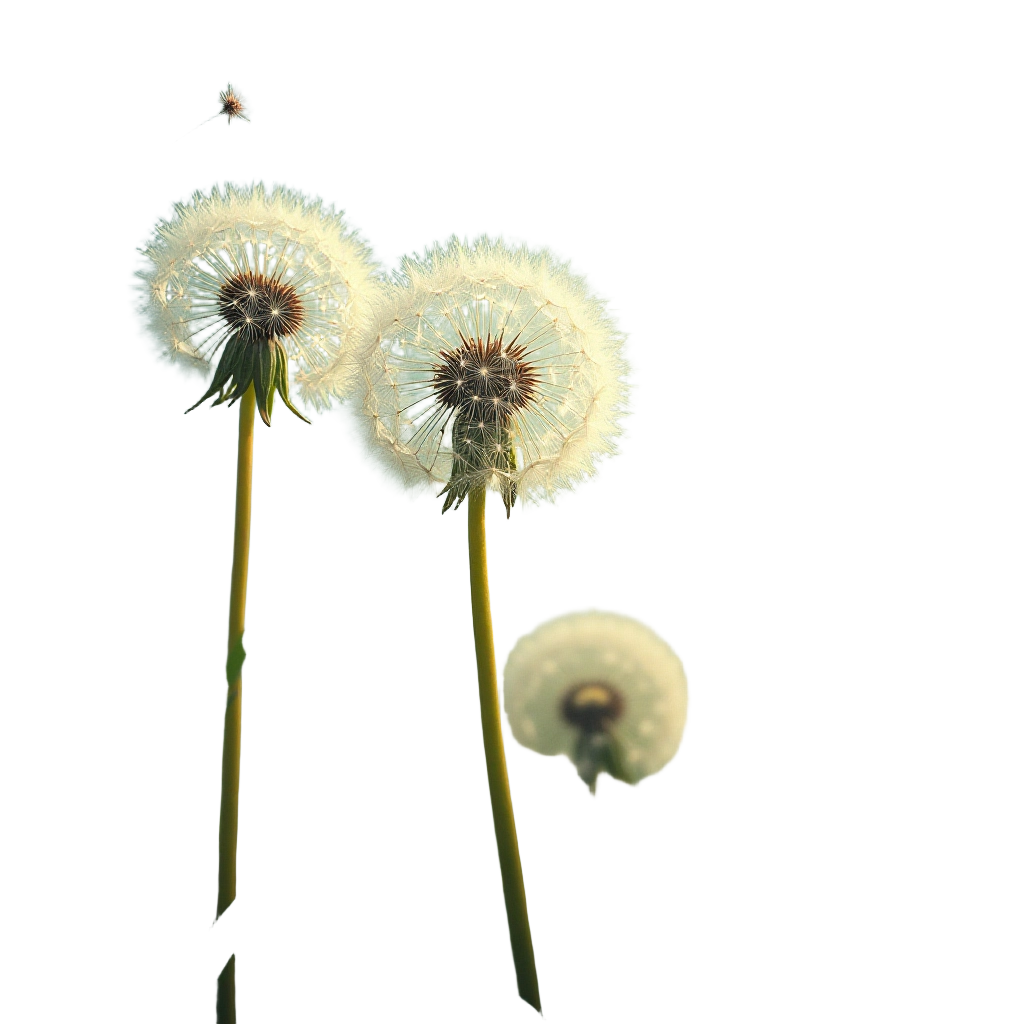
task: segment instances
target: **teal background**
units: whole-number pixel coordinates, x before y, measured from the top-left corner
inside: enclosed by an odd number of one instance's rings
[[[487,796],[473,664],[464,510],[443,516],[432,492],[404,493],[364,454],[347,410],[257,428],[246,660],[237,903],[214,929],[218,784],[233,501],[234,409],[188,409],[206,385],[162,363],[135,310],[138,249],[174,202],[221,181],[282,183],[340,206],[386,265],[453,233],[547,246],[586,277],[629,335],[633,410],[617,457],[556,504],[489,511],[490,571],[499,668],[516,639],[555,614],[597,607],[641,618],[678,651],[691,682],[689,724],[676,760],[634,789],[603,779],[593,800],[566,759],[542,759],[505,738],[545,1014],[550,1022],[1008,1022],[1021,1020],[1021,583],[1021,31],[1003,3],[454,4],[330,5],[21,6],[11,15],[5,110],[4,398],[0,749],[5,967],[0,1016],[10,1021],[213,1022],[214,980],[229,951],[238,952],[238,1011],[245,1024],[298,1020],[509,1022],[535,1019],[515,993]],[[205,121],[229,80],[249,103],[251,122]]]

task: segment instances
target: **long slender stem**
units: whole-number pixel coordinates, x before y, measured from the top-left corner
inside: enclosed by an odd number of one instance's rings
[[[236,892],[236,853],[237,843],[242,687],[240,645],[244,630],[250,527],[253,439],[256,402],[254,390],[251,384],[240,403],[233,561],[231,579],[228,648],[228,692],[225,714],[219,842],[219,864],[217,917],[221,915],[234,900]]]
[[[236,863],[240,758],[242,688],[241,667],[244,656],[242,637],[244,632],[251,507],[252,458],[256,402],[254,388],[250,385],[240,402],[237,463],[234,538],[229,617],[227,675],[228,689],[224,723],[220,819],[217,918],[232,904],[236,894]],[[217,1016],[219,1024],[235,1024],[235,958],[233,954],[218,979]]]
[[[489,595],[486,556],[485,510],[486,490],[480,488],[470,491],[468,504],[470,583],[482,726],[489,788],[510,937],[520,997],[540,1012],[541,1004],[520,858],[503,746]]]

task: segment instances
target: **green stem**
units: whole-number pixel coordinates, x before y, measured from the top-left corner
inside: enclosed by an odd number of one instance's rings
[[[482,726],[489,788],[510,937],[520,997],[540,1012],[541,1006],[525,892],[503,746],[486,562],[485,504],[486,492],[482,487],[470,491],[468,504],[470,583]]]
[[[236,1024],[235,993],[235,956],[233,953],[218,978],[217,1001],[216,1007],[217,1015],[217,1024]]]
[[[240,402],[237,463],[234,541],[229,616],[227,675],[228,689],[224,723],[220,820],[217,918],[232,904],[236,894],[236,863],[240,758],[242,681],[241,667],[244,656],[241,642],[244,631],[251,507],[252,458],[256,402],[254,388],[250,385]],[[235,1019],[234,980],[234,955],[218,978],[217,1017],[219,1024],[233,1024]]]
[[[256,402],[254,389],[251,384],[241,400],[239,422],[234,541],[229,617],[228,660],[228,691],[225,715],[219,843],[219,864],[217,917],[221,915],[236,898],[236,852],[237,842],[242,688],[241,661],[237,653],[244,630],[250,525],[253,439]]]

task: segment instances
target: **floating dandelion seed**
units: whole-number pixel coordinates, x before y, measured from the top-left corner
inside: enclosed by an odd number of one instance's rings
[[[389,292],[376,304],[366,330],[369,341],[351,360],[346,359],[347,387],[358,391],[374,448],[407,482],[432,481],[443,483],[444,511],[458,506],[477,485],[500,491],[508,514],[519,495],[531,498],[548,495],[594,473],[596,458],[613,452],[625,400],[623,338],[600,302],[589,293],[584,281],[545,251],[534,252],[482,237],[470,246],[453,238],[446,247],[433,247],[422,259],[406,258]]]
[[[354,327],[377,283],[377,269],[367,248],[334,211],[280,186],[267,193],[262,184],[244,188],[227,185],[222,193],[215,187],[208,197],[197,191],[190,203],[176,205],[173,219],[158,225],[154,239],[143,251],[153,265],[139,275],[145,283],[149,323],[170,358],[207,371],[218,351],[221,355],[209,388],[196,405],[220,393],[212,404],[236,402],[253,382],[260,415],[269,426],[274,392],[303,420],[289,398],[289,363],[295,366],[295,378],[303,400],[319,409],[331,404],[327,371],[350,342]]]
[[[249,108],[249,99],[243,92],[232,85],[229,81],[224,89],[217,90],[217,101],[220,105],[220,109],[217,113],[223,115],[227,120],[227,126],[230,127],[232,122],[241,118],[248,126],[253,123],[245,116]]]
[[[510,654],[504,671],[504,706],[514,737],[522,744],[545,755],[567,754],[593,793],[600,771],[632,784],[662,769],[675,754],[680,744],[687,714],[687,683],[682,664],[666,643],[643,624],[623,616],[600,611],[562,616],[551,620],[518,641]]]
[[[218,118],[226,118],[228,129],[232,123],[242,119],[248,126],[253,123],[245,116],[250,113],[249,104],[249,97],[239,89],[227,82],[222,89],[217,89],[217,113],[194,128],[190,128],[182,135],[178,135],[173,141],[178,142],[183,142],[185,137],[214,121]]]

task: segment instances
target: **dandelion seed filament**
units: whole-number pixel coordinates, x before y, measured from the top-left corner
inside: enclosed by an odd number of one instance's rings
[[[221,284],[218,295],[218,309],[232,329],[239,332],[244,340],[254,343],[275,338],[283,338],[298,332],[306,316],[299,295],[291,285],[275,277],[269,277],[256,271],[240,271]]]
[[[528,359],[525,348],[519,344],[504,345],[502,336],[467,339],[460,333],[461,345],[455,351],[441,351],[433,368],[434,389],[440,404],[457,411],[466,411],[472,407],[475,415],[482,415],[486,421],[506,426],[509,417],[536,400],[540,380],[538,372]]]

